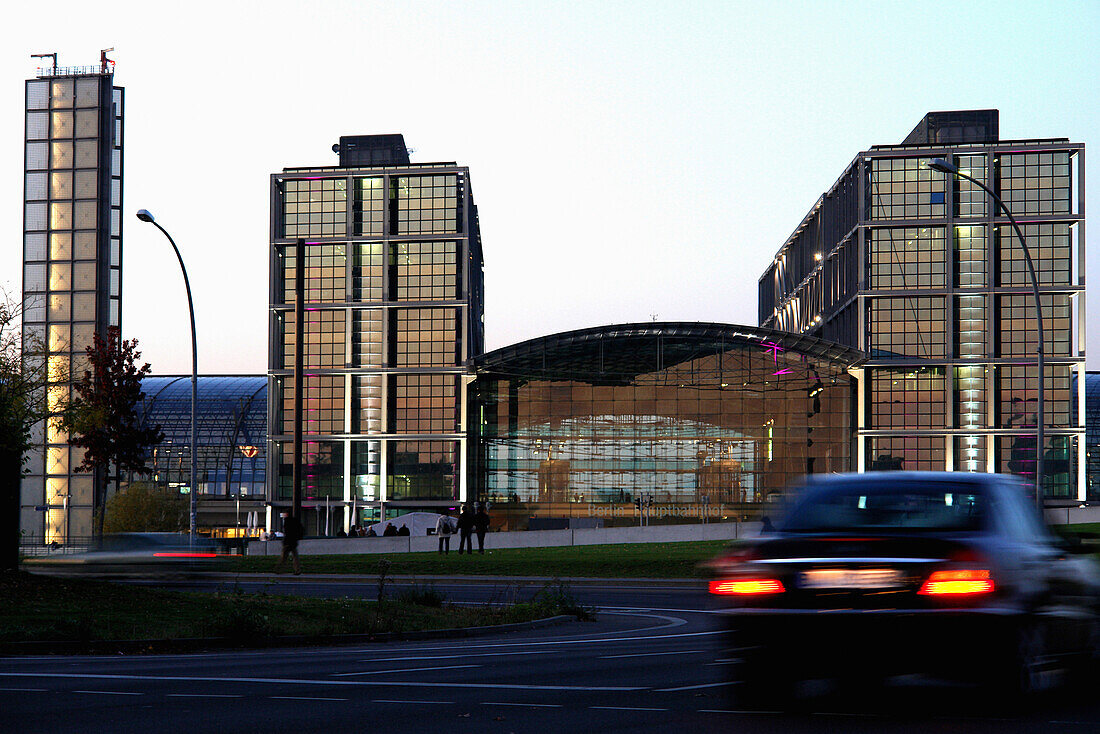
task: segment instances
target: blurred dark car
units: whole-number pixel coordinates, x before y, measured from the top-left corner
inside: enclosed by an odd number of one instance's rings
[[[25,560],[22,567],[31,573],[69,576],[130,577],[152,577],[185,576],[200,572],[218,570],[225,558],[214,539],[198,536],[192,541],[188,534],[153,532],[133,532],[105,535],[96,549],[80,553],[58,554]]]
[[[815,478],[795,493],[784,515],[775,522],[775,532],[729,551],[710,564],[716,575],[709,585],[710,592],[727,604],[723,609],[742,702],[774,704],[789,699],[799,679],[831,678],[870,683],[894,674],[923,673],[944,678],[965,678],[1011,694],[1028,694],[1093,668],[1100,648],[1100,569],[1081,548],[1052,534],[1027,496],[1025,485],[1011,476],[963,473],[875,472]]]

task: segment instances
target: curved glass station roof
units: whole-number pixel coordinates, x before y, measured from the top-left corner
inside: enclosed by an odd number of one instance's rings
[[[209,495],[263,495],[265,487],[267,424],[267,377],[261,376],[199,376],[197,386],[198,492]],[[164,442],[154,448],[151,460],[154,480],[157,484],[185,489],[190,479],[190,446],[191,376],[145,377],[142,386],[145,397],[142,425],[158,425],[165,434]]]

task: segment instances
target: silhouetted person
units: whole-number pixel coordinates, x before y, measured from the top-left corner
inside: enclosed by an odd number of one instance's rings
[[[455,530],[454,521],[449,516],[449,510],[443,510],[436,524],[436,534],[439,539],[439,553],[449,553],[449,549],[450,539]]]
[[[383,533],[383,537],[393,537],[398,535],[398,531],[393,525],[392,523],[387,523]]]
[[[472,555],[472,533],[475,525],[474,518],[474,514],[470,509],[468,505],[463,505],[459,516],[457,520],[457,526],[460,538],[460,543],[458,551],[459,555],[463,553],[464,548]]]
[[[410,536],[411,532],[407,525],[408,524],[402,524],[402,526],[398,529],[397,534],[399,536]]]
[[[298,544],[304,534],[304,528],[297,517],[284,513],[282,552],[280,560],[276,567],[276,573],[281,573],[282,569],[288,558],[291,558],[295,576],[301,574]]]
[[[484,554],[484,538],[490,524],[490,517],[483,503],[478,503],[476,511],[474,515],[474,529],[478,538],[479,553]]]
[[[369,526],[367,529],[366,536],[364,537],[377,537],[377,534],[373,526]]]
[[[769,516],[762,516],[762,525],[760,530],[760,534],[762,535],[775,533],[775,529],[771,521]]]

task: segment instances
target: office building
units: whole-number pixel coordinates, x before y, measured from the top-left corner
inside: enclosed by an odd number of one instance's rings
[[[270,318],[268,491],[274,512],[288,508],[292,499],[295,353],[300,347],[304,366],[302,418],[302,498],[308,532],[315,532],[334,510],[341,512],[341,525],[376,521],[408,510],[452,507],[466,498],[466,360],[482,351],[482,251],[468,168],[451,163],[411,163],[401,135],[342,137],[334,149],[340,155],[338,166],[289,168],[271,176]],[[295,344],[295,274],[298,257],[304,257],[303,344]]]
[[[43,348],[49,376],[47,406],[52,412],[68,400],[73,380],[85,371],[85,348],[92,343],[94,333],[120,324],[121,311],[123,118],[124,90],[114,85],[113,64],[103,55],[100,65],[91,67],[57,67],[42,68],[25,86],[25,193],[23,251],[24,342],[28,352]],[[48,420],[33,431],[34,448],[27,454],[20,504],[20,527],[27,538],[67,544],[91,535],[95,488],[104,477],[75,471],[82,459],[81,450],[68,445],[67,436]]]
[[[996,192],[1019,221],[1036,266],[1045,324],[1045,496],[1064,499],[1085,498],[1084,394],[1084,315],[1085,231],[1084,145],[1063,139],[1000,140],[997,110],[930,112],[901,144],[876,146],[858,154],[836,182],[817,201],[778,252],[759,280],[759,325],[819,337],[865,351],[869,360],[859,369],[855,461],[857,469],[892,468],[1016,473],[1034,481],[1037,402],[1035,307],[1023,252],[1010,224],[986,193],[966,180],[932,170],[928,163],[942,157]]]

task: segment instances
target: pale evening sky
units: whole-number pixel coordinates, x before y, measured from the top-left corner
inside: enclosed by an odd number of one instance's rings
[[[0,287],[17,296],[21,270],[23,86],[38,64],[29,54],[57,51],[62,66],[95,65],[101,48],[115,47],[116,83],[127,91],[124,187],[123,332],[136,338],[157,375],[190,372],[190,345],[183,283],[170,248],[158,231],[133,217],[138,208],[149,208],[174,236],[187,264],[196,301],[200,373],[261,373],[266,371],[268,176],[286,166],[337,164],[330,147],[341,135],[401,132],[418,162],[453,161],[468,166],[480,212],[485,256],[487,349],[573,328],[652,319],[757,324],[757,279],[782,242],[860,149],[901,140],[928,110],[999,108],[1002,138],[1065,137],[1091,145],[1100,144],[1099,2],[417,2],[223,2],[23,3],[7,10],[0,46],[0,223]],[[1088,150],[1089,211],[1100,211],[1099,151]],[[1090,282],[1100,270],[1099,229],[1087,231]],[[1100,364],[1100,331],[1093,328],[1088,348],[1090,366]],[[1100,291],[1093,286],[1087,301],[1096,314]]]

